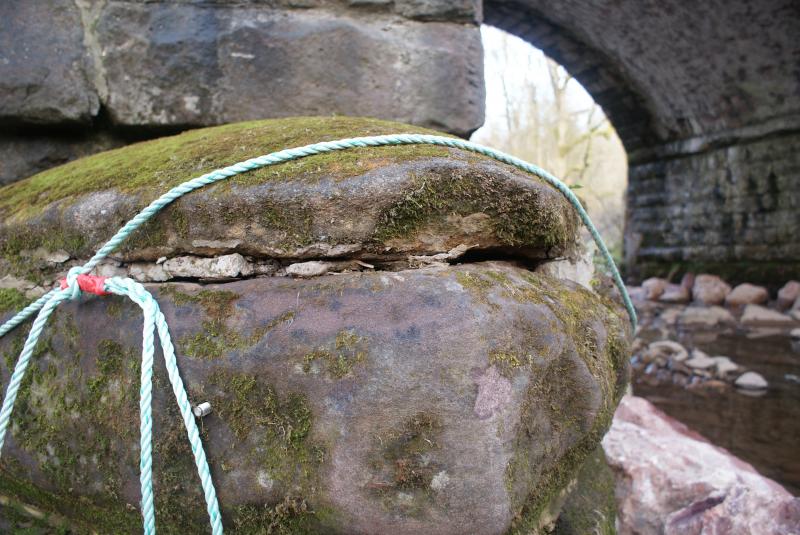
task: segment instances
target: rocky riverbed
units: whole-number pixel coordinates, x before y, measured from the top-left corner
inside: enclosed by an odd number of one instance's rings
[[[717,277],[708,275],[684,278],[681,284],[670,284],[660,279],[651,279],[630,291],[640,315],[640,326],[632,349],[633,390],[714,443],[727,449],[794,493],[800,493],[800,461],[796,446],[800,440],[800,283],[791,280],[773,294],[765,288],[747,284],[732,287]]]

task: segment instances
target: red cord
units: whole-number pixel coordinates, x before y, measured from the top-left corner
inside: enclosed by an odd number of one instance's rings
[[[107,278],[93,275],[82,274],[77,276],[76,280],[81,291],[98,295],[108,295],[109,293],[104,290],[104,285]],[[66,279],[62,279],[60,282],[60,286],[62,290],[67,288],[68,284]]]

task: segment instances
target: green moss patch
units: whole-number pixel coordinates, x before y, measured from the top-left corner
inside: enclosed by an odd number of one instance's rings
[[[21,310],[31,302],[23,293],[16,289],[4,288],[0,288],[0,314],[8,312],[15,312]]]
[[[234,313],[234,305],[241,295],[225,290],[202,290],[196,293],[187,293],[179,291],[175,286],[167,285],[160,292],[171,298],[177,306],[196,305],[202,308],[207,318],[201,322],[200,329],[197,333],[183,336],[177,342],[182,353],[191,357],[206,359],[215,359],[233,351],[246,349],[256,344],[270,331],[279,325],[291,321],[294,317],[294,311],[288,311],[274,318],[265,324],[254,329],[249,335],[245,335],[228,327],[226,322]]]
[[[613,474],[607,463],[602,446],[598,446],[584,462],[577,474],[577,482],[575,487],[568,497],[556,524],[556,532],[560,535],[582,535],[586,534],[607,535],[616,535],[615,522],[616,516],[615,483]]]
[[[340,379],[352,373],[354,367],[364,362],[367,355],[364,339],[351,330],[343,330],[338,333],[331,347],[321,347],[307,353],[303,356],[303,370],[308,374],[311,370],[311,364],[316,361],[323,361],[326,365],[327,372],[333,379]]]
[[[142,202],[148,202],[180,183],[216,169],[279,150],[348,137],[397,133],[438,133],[417,127],[379,120],[347,117],[306,117],[253,121],[188,131],[182,134],[134,144],[77,160],[43,172],[22,181],[0,188],[0,216],[26,218],[39,213],[50,203],[92,192],[115,189],[121,192],[138,193]],[[448,149],[431,146],[400,146],[352,149],[313,156],[249,172],[230,179],[235,183],[247,185],[299,177],[312,180],[325,176],[346,177],[358,175],[380,166],[410,159],[448,155]]]
[[[38,469],[46,480],[48,491],[30,485],[32,475],[18,464],[4,458],[0,472],[0,487],[13,498],[62,515],[88,530],[100,526],[114,533],[132,533],[141,527],[138,510],[127,510],[120,499],[123,480],[135,472],[138,463],[134,447],[138,442],[138,376],[139,358],[137,350],[124,347],[112,340],[102,340],[92,355],[83,356],[72,333],[75,327],[69,318],[60,318],[56,315],[57,329],[66,334],[57,359],[53,355],[51,338],[40,341],[20,390],[11,430],[16,443],[37,461]],[[86,358],[91,358],[94,364],[80,364]],[[84,489],[81,496],[76,495],[75,489]],[[101,481],[99,489],[95,482]]]
[[[467,216],[478,213],[483,213],[490,217],[491,230],[500,243],[507,246],[531,245],[544,249],[569,246],[573,243],[578,223],[574,213],[561,196],[554,194],[550,199],[542,199],[543,191],[472,168],[468,173],[456,172],[451,174],[429,173],[415,176],[413,191],[384,213],[376,229],[375,238],[384,241],[412,236],[418,231],[429,226],[443,225],[448,215]]]
[[[313,497],[319,470],[326,457],[326,449],[323,444],[311,438],[313,414],[305,396],[297,393],[279,394],[272,386],[253,375],[220,371],[211,376],[211,383],[225,391],[211,401],[218,415],[231,430],[238,443],[247,443],[255,464],[286,489],[301,489],[308,500]]]

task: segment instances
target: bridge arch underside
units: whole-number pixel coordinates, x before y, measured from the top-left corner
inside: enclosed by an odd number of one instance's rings
[[[626,277],[634,283],[648,276],[705,271],[721,274],[734,282],[747,281],[773,283],[800,276],[800,42],[800,6],[790,0],[726,0],[687,3],[680,0],[563,0],[554,3],[543,0],[491,0],[484,2],[484,22],[530,41],[570,71],[603,107],[625,145],[629,159],[625,245]]]

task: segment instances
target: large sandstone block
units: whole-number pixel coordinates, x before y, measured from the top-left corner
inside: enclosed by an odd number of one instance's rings
[[[362,17],[352,12],[320,10],[277,10],[255,5],[111,2],[98,15],[96,30],[108,92],[107,107],[112,120],[123,125],[207,125],[255,118],[321,114],[365,115],[408,122],[465,134],[482,125],[484,92],[482,76],[480,33],[476,25],[410,21],[387,15],[372,14]]]
[[[368,262],[405,260],[410,255],[435,255],[462,244],[498,255],[513,248],[516,255],[535,261],[571,256],[576,248],[578,221],[573,209],[556,189],[496,161],[459,150],[429,146],[383,147],[336,152],[260,169],[182,197],[134,235],[118,254],[125,261],[154,261],[160,257],[187,254],[204,256],[234,253],[278,259],[358,258]],[[346,118],[306,118],[234,124],[132,145],[79,160],[0,189],[0,267],[18,277],[44,281],[67,265],[54,266],[36,261],[45,252],[63,251],[72,259],[89,258],[122,224],[167,189],[209,171],[276,150],[350,136],[425,131],[417,127],[381,121]]]
[[[202,420],[203,439],[228,530],[241,533],[432,534],[540,533],[559,524],[578,531],[610,522],[582,514],[596,495],[607,515],[608,485],[585,474],[603,466],[583,466],[607,429],[628,378],[628,321],[621,307],[582,286],[546,274],[548,264],[575,252],[578,237],[575,214],[557,191],[536,178],[470,153],[432,147],[383,147],[329,154],[258,171],[192,194],[175,203],[119,257],[114,269],[148,266],[174,274],[179,260],[193,269],[180,272],[182,281],[149,284],[167,318],[191,402],[210,402],[213,412]],[[84,297],[59,309],[45,333],[20,396],[0,466],[0,494],[58,515],[77,528],[138,533],[138,390],[141,320],[137,307],[120,299]],[[171,185],[242,158],[320,139],[414,129],[380,121],[344,119],[294,119],[230,125],[131,146],[80,160],[1,189],[0,275],[48,281],[85,258],[133,212]],[[199,484],[164,369],[159,365],[154,386],[156,517],[160,532],[203,532],[207,523]],[[24,334],[20,331],[0,340],[0,377],[6,383]],[[239,262],[225,282],[201,285],[203,265]],[[0,291],[0,310],[12,310],[25,302],[16,290]],[[304,259],[330,268],[290,278]]]
[[[89,123],[99,110],[99,98],[92,81],[91,64],[84,46],[84,34],[80,12],[72,0],[6,0],[0,3],[0,114],[0,121],[7,123],[28,123],[41,124],[64,123]]]

